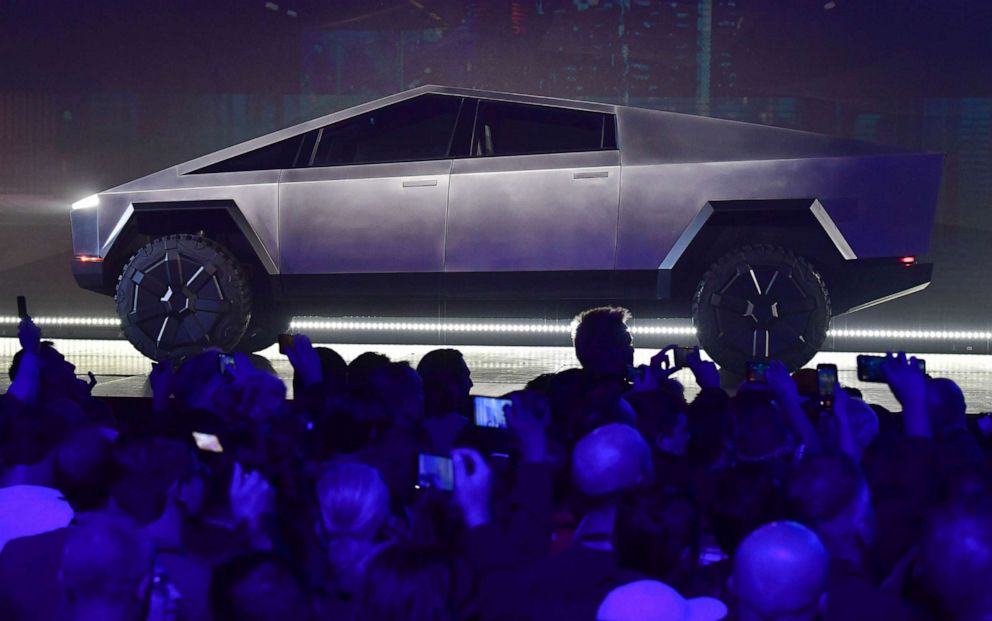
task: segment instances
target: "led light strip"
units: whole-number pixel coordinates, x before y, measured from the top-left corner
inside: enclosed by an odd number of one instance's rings
[[[293,320],[290,328],[296,331],[387,332],[394,331],[407,332],[516,333],[549,334],[570,334],[572,328],[570,323],[558,322],[534,323],[494,323],[407,321],[356,319],[324,320],[302,318]],[[895,339],[957,341],[992,340],[992,331],[955,331],[876,329],[833,329],[828,331],[827,337],[842,339]],[[112,317],[95,317],[43,316],[34,318],[36,325],[44,326],[119,327],[119,319]],[[633,326],[630,330],[636,335],[696,336],[695,328],[690,325],[672,325],[668,326]],[[15,316],[0,316],[0,325],[17,325],[20,319]]]

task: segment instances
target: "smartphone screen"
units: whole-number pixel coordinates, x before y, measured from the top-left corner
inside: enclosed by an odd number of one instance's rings
[[[837,369],[836,365],[830,364],[819,364],[817,368],[818,391],[820,404],[822,408],[832,409],[834,404],[837,379]]]
[[[16,299],[18,317],[21,319],[25,318],[27,315],[26,297],[22,295],[18,295]]]
[[[218,453],[223,453],[223,448],[217,436],[212,434],[197,432],[192,432],[193,439],[200,450]]]
[[[766,380],[766,373],[769,367],[769,363],[761,361],[750,361],[747,363],[746,376],[748,382],[764,383]]]
[[[506,428],[507,426],[504,407],[512,404],[512,400],[493,397],[479,396],[474,396],[474,415],[475,425],[479,427],[502,428]]]
[[[235,367],[235,360],[233,356],[221,353],[222,354],[218,354],[218,364],[221,375],[226,376],[230,375],[230,370]]]
[[[857,366],[858,378],[860,381],[882,383],[886,381],[882,371],[882,367],[886,358],[884,356],[862,355],[857,356]],[[916,359],[916,363],[921,372],[926,373],[926,364],[924,359]]]
[[[673,351],[673,358],[674,366],[678,368],[683,368],[688,366],[688,357],[693,350],[693,348],[678,346]]]
[[[418,457],[418,489],[433,488],[445,491],[452,491],[454,486],[453,473],[453,463],[451,458],[442,456],[420,453]]]
[[[279,347],[279,352],[284,355],[286,354],[288,350],[294,348],[294,335],[288,334],[279,334],[277,338]]]

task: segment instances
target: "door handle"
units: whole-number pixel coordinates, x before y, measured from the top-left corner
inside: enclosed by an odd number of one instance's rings
[[[573,179],[580,179],[603,178],[607,178],[609,175],[609,171],[591,171],[589,172],[577,172],[573,173]]]
[[[402,187],[406,188],[411,187],[430,187],[438,185],[438,179],[426,179],[424,180],[408,180],[402,182]]]

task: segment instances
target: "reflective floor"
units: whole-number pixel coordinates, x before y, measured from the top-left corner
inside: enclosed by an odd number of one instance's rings
[[[523,387],[526,382],[540,374],[562,370],[578,364],[570,347],[460,346],[472,373],[475,393],[497,395]],[[147,377],[151,362],[135,351],[125,340],[109,340],[54,339],[55,345],[76,367],[80,375],[92,370],[99,380],[93,394],[107,396],[148,396]],[[931,354],[925,356],[929,373],[936,377],[949,377],[960,384],[968,401],[969,412],[992,411],[992,356],[984,355]],[[815,357],[810,366],[820,363],[832,363],[838,365],[840,383],[860,388],[868,400],[892,408],[897,406],[886,385],[859,382],[856,377],[856,355],[852,353],[824,353]],[[394,345],[318,344],[334,347],[348,362],[365,351],[381,352],[394,360],[404,360],[416,365],[422,355],[437,347],[433,345]],[[6,372],[12,357],[19,347],[14,338],[0,338],[0,390],[5,390],[9,382]],[[290,387],[292,370],[287,359],[273,346],[259,354],[270,361],[275,371]],[[680,371],[675,377],[683,383],[690,395],[695,394],[695,387],[689,371]],[[635,363],[647,363],[655,350],[638,349],[635,354]]]

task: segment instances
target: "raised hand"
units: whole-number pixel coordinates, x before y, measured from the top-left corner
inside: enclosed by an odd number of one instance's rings
[[[693,374],[698,386],[702,389],[720,387],[720,377],[718,368],[714,362],[702,360],[699,347],[694,347],[692,352],[687,356],[687,363],[689,368]]]
[[[246,474],[238,462],[234,464],[229,490],[229,499],[231,512],[237,524],[244,524],[250,531],[260,532],[262,528],[262,521],[265,516],[274,512],[274,491],[267,481],[256,470]]]
[[[933,434],[926,407],[926,377],[923,371],[919,368],[917,359],[913,357],[907,358],[904,351],[894,355],[889,351],[881,367],[884,376],[893,394],[903,408],[904,422],[905,433],[910,436],[929,437]]]
[[[511,395],[512,405],[505,408],[508,427],[518,439],[522,457],[524,462],[543,462],[546,458],[546,434],[545,429],[550,419],[550,409],[546,398],[540,393],[525,390],[516,392]]]
[[[294,338],[292,347],[287,348],[286,353],[297,377],[301,380],[304,386],[310,386],[320,383],[323,379],[322,369],[320,359],[309,338],[303,334],[298,334]]]
[[[492,474],[490,469],[484,458],[475,449],[465,448],[457,448],[452,453],[454,476],[454,498],[462,510],[466,525],[470,528],[488,523],[491,519],[491,496]]]
[[[29,316],[25,316],[20,321],[18,329],[18,338],[22,349],[26,352],[37,354],[40,350],[41,334],[40,330]]]

